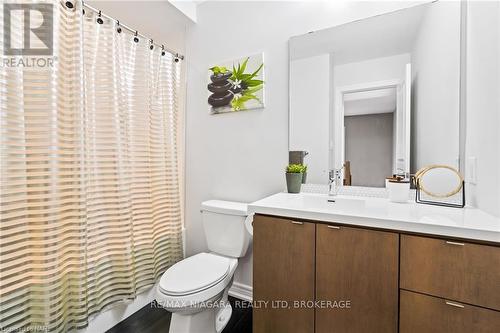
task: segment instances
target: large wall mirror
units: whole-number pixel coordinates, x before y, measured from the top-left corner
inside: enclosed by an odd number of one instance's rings
[[[413,174],[421,167],[431,164],[444,164],[458,168],[460,157],[460,97],[461,5],[459,1],[439,1],[416,6],[291,38],[290,43],[290,102],[289,151],[308,151],[305,162],[308,166],[308,182],[323,184],[328,182],[328,170],[344,167],[344,184],[354,186],[384,187],[386,178],[394,174]]]

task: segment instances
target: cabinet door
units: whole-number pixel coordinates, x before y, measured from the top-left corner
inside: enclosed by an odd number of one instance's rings
[[[254,219],[253,226],[253,299],[254,303],[253,314],[253,333],[289,333],[314,332],[314,309],[305,307],[294,307],[294,301],[314,301],[315,224],[295,221],[287,219],[256,215]]]
[[[316,310],[316,333],[349,332],[397,332],[398,326],[398,266],[399,234],[385,232],[321,224],[317,224],[316,262],[316,301],[323,301]],[[350,307],[343,308],[344,301],[350,303]],[[333,304],[326,306],[324,303],[329,301]]]
[[[400,315],[400,333],[416,333],[420,332],[433,333],[444,333],[448,332],[453,333],[495,333],[499,332],[500,326],[500,312],[447,300],[402,290],[400,300],[401,304]]]

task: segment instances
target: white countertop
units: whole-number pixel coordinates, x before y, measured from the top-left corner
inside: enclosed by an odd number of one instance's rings
[[[337,223],[360,226],[436,235],[500,243],[500,219],[475,208],[454,208],[442,207],[420,204],[410,201],[406,203],[393,203],[383,198],[371,198],[340,195],[332,198],[325,194],[299,193],[301,194],[278,193],[252,203],[248,207],[249,213],[265,214],[293,218]],[[328,202],[329,198],[337,202]]]

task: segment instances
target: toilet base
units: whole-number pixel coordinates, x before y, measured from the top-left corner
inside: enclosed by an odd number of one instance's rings
[[[229,321],[231,317],[232,313],[232,308],[228,301],[226,305],[226,306],[219,310],[216,320],[215,324],[216,332],[219,333],[223,330]]]
[[[169,333],[221,333],[231,318],[232,312],[232,308],[228,300],[228,287],[224,292],[220,300],[214,303],[214,306],[206,306],[201,311],[194,313],[188,313],[176,312],[172,313],[170,324]]]

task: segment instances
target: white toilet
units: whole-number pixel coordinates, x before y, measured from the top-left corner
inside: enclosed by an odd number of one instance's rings
[[[156,293],[156,299],[160,305],[172,313],[169,333],[220,333],[228,322],[232,313],[232,309],[228,301],[228,292],[233,280],[233,275],[238,263],[238,259],[246,254],[249,245],[250,235],[247,229],[251,227],[251,217],[247,216],[247,204],[234,202],[215,200],[210,200],[202,203],[201,209],[202,221],[205,232],[209,253],[200,253],[185,259],[175,264],[166,271],[161,278]]]

